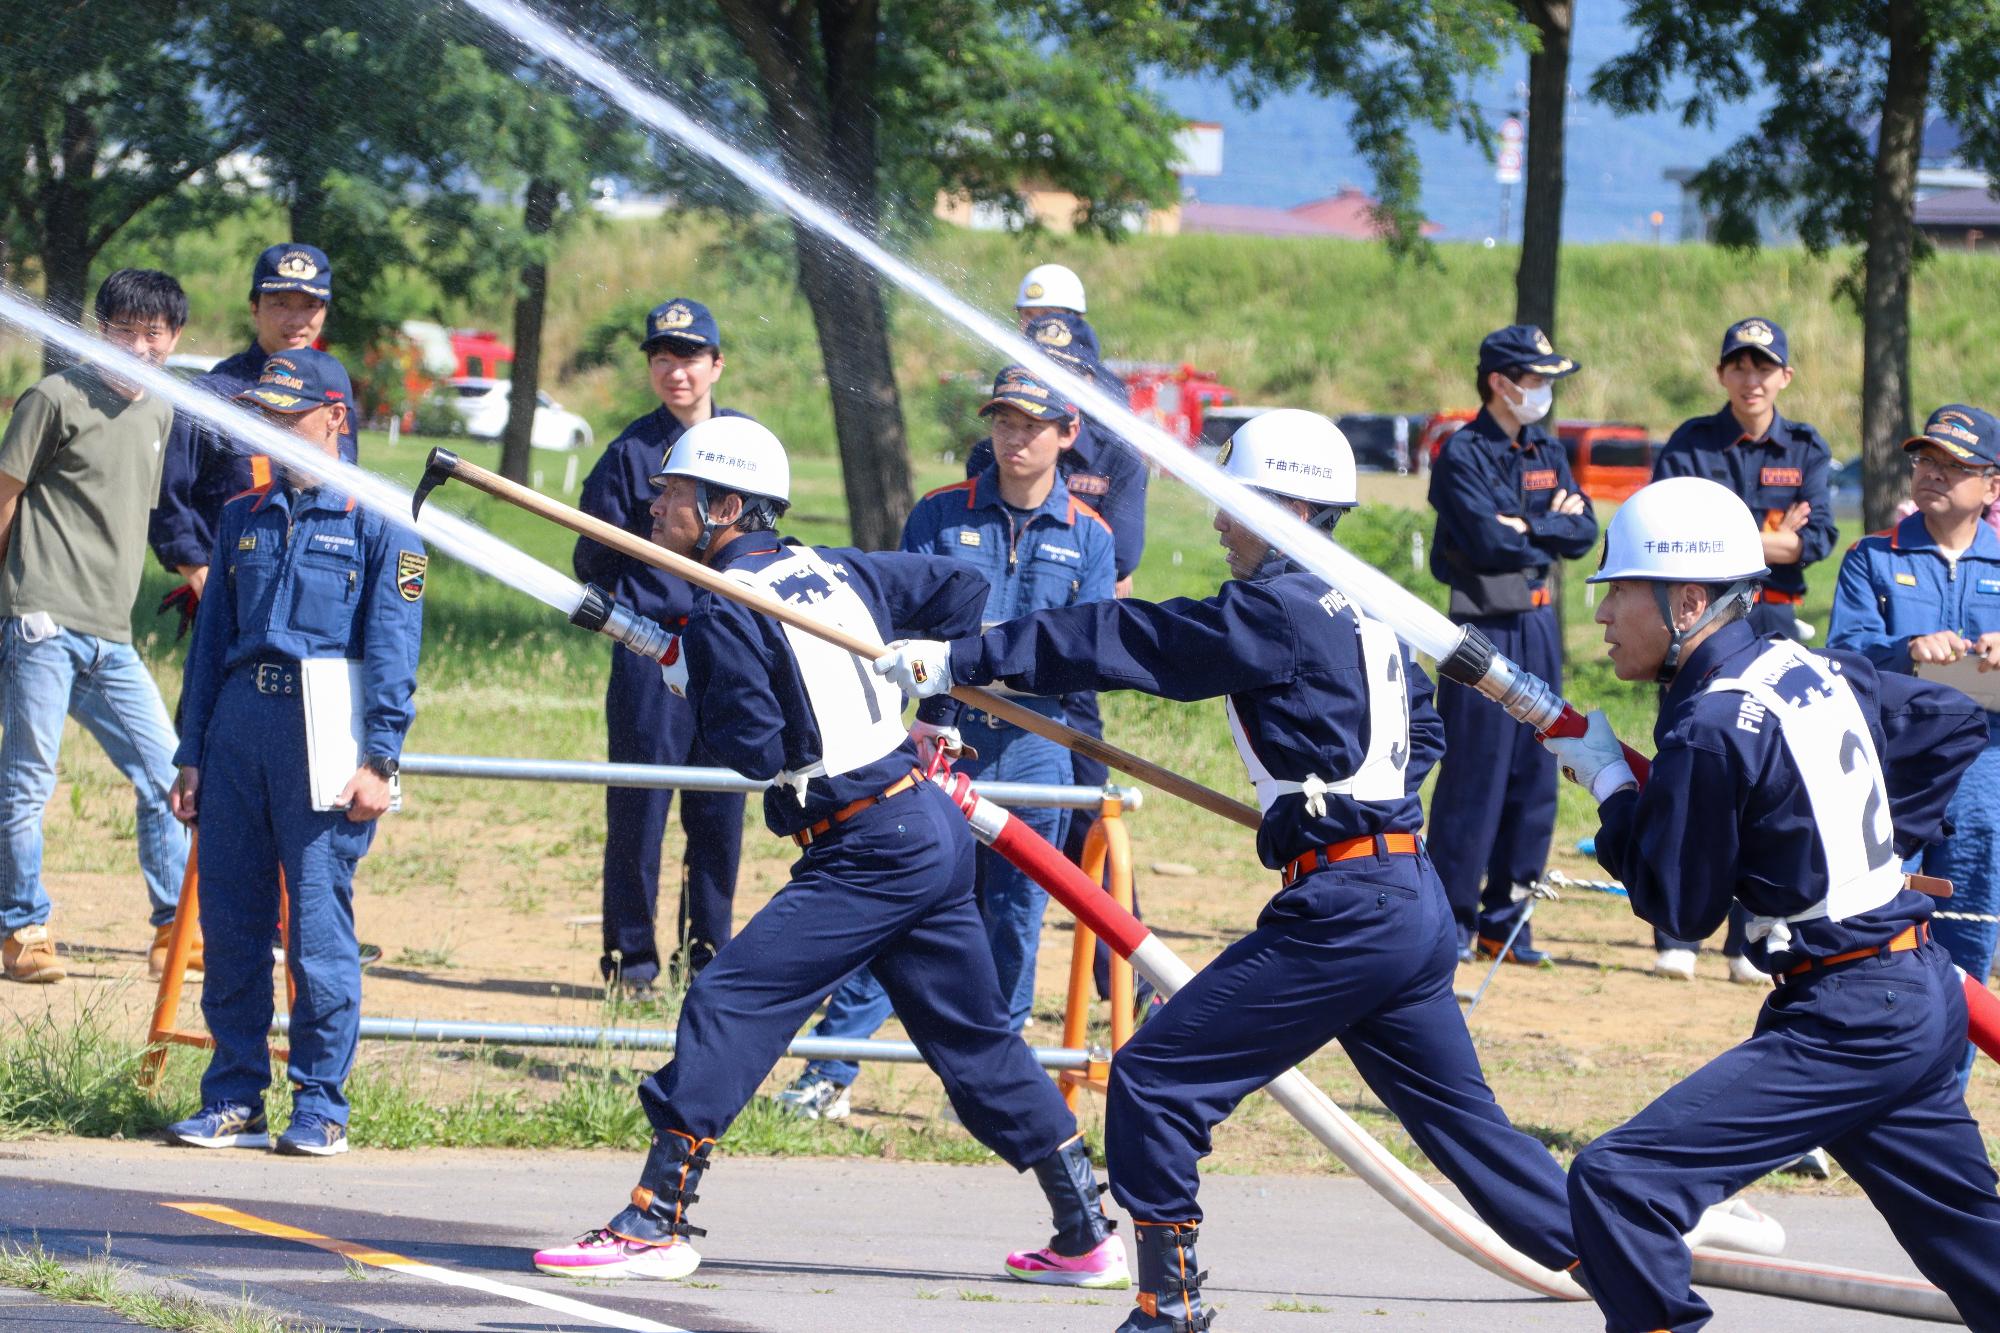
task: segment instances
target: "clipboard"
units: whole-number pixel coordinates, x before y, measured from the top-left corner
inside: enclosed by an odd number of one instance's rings
[[[1987,711],[2000,711],[2000,671],[1980,672],[1979,667],[1980,658],[1975,654],[1967,654],[1950,663],[1916,663],[1913,670],[1918,677],[1948,685],[1965,693]]]
[[[313,658],[300,661],[310,801],[314,812],[328,812],[347,808],[335,801],[362,762],[363,718],[354,701],[361,691],[361,662],[342,658]],[[389,813],[401,810],[400,775],[390,777],[391,795]]]

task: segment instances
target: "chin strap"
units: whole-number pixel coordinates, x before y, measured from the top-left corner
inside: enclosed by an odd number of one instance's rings
[[[1713,599],[1703,613],[1685,630],[1676,629],[1669,599],[1669,588],[1676,585],[1660,582],[1653,583],[1652,591],[1661,616],[1672,637],[1666,655],[1656,675],[1656,680],[1663,684],[1671,681],[1677,670],[1686,641],[1703,630],[1736,601],[1742,600],[1746,608],[1756,585],[1750,580],[1740,580],[1729,585],[1721,595]]]
[[[696,505],[697,513],[702,525],[702,532],[694,547],[696,554],[706,555],[716,532],[729,525],[713,523],[709,518],[710,496],[708,482],[697,479],[696,488]]]
[[[1339,521],[1348,511],[1351,506],[1337,505],[1328,505],[1306,520],[1308,526],[1330,535]],[[1289,556],[1277,547],[1267,547],[1254,577],[1261,577],[1274,570],[1274,562],[1289,560]],[[1282,503],[1287,497],[1266,493],[1274,501]]]

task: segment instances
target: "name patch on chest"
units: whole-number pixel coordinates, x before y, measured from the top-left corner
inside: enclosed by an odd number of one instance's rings
[[[974,530],[961,530],[957,535],[958,545],[972,547],[979,547],[982,542],[982,533]]]
[[[254,551],[257,547],[257,537],[255,533],[246,533],[239,537],[236,549],[240,551]]]
[[[1765,487],[1797,487],[1802,485],[1802,470],[1798,468],[1782,467],[1765,467],[1760,471],[1760,484]]]
[[[1066,487],[1074,494],[1089,496],[1101,496],[1107,493],[1110,485],[1109,479],[1102,475],[1083,473],[1074,473],[1065,478]]]
[[[1040,554],[1051,559],[1066,563],[1081,560],[1081,555],[1080,551],[1065,547],[1058,546],[1045,542],[1040,542],[1037,549]]]
[[[308,551],[344,556],[352,554],[356,544],[355,539],[349,536],[327,533],[312,533],[308,543]]]
[[[1536,469],[1523,472],[1523,488],[1528,491],[1553,490],[1557,485],[1557,472],[1552,469]]]
[[[1977,590],[1980,594],[1987,595],[2000,594],[2000,579],[1994,579],[1982,577],[1977,580]]]
[[[1894,575],[1896,584],[1913,587],[1918,586],[1918,580],[1914,574],[1905,572],[1899,572]]]

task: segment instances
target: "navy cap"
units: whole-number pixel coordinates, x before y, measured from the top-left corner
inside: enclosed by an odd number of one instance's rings
[[[282,414],[303,414],[324,405],[337,403],[352,406],[352,387],[348,374],[337,358],[316,349],[306,348],[278,353],[267,358],[255,384],[236,395],[237,401],[245,401]]]
[[[720,350],[719,330],[716,321],[706,306],[698,302],[682,298],[675,298],[654,308],[649,312],[642,334],[641,350],[649,350],[655,343],[675,344],[675,350],[696,351],[706,349]]]
[[[1095,331],[1082,316],[1068,312],[1055,312],[1037,318],[1028,325],[1026,335],[1069,368],[1079,363],[1093,368],[1102,356]]]
[[[1718,364],[1726,363],[1739,352],[1746,350],[1754,352],[1782,367],[1788,365],[1788,346],[1785,331],[1773,321],[1759,317],[1751,317],[1733,324],[1724,334]]]
[[[1078,415],[1076,406],[1023,366],[1013,365],[1001,371],[994,382],[991,398],[979,409],[979,416],[988,416],[1000,406],[1015,408],[1039,420],[1068,420]]]
[[[266,248],[258,257],[253,272],[251,296],[272,292],[299,291],[323,301],[330,300],[331,282],[331,265],[327,255],[321,250],[310,245],[287,243]]]
[[[2000,421],[1987,411],[1960,404],[1953,404],[1936,409],[1928,419],[1922,433],[1905,440],[1904,451],[1912,451],[1925,446],[1937,446],[1958,462],[1989,467],[2000,467]]]
[[[1521,369],[1553,378],[1564,377],[1580,369],[1579,363],[1557,352],[1546,335],[1539,327],[1531,325],[1514,325],[1495,331],[1484,338],[1479,346],[1478,373],[1482,376],[1492,372]]]

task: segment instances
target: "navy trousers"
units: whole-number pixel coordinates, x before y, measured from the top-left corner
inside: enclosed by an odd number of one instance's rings
[[[371,843],[376,824],[350,822],[344,813],[312,811],[306,759],[303,706],[299,694],[259,694],[252,669],[243,667],[225,681],[205,741],[198,802],[199,913],[206,944],[206,970],[200,1006],[216,1047],[201,1085],[204,1106],[226,1101],[260,1106],[271,1076],[268,1034],[274,1007],[270,951],[278,924],[280,866],[290,901],[287,963],[297,991],[290,1018],[288,1075],[294,1088],[294,1113],[313,1112],[344,1125],[349,1117],[343,1086],[353,1064],[358,1037],[361,973],[353,917],[352,882],[357,862]]]
[[[865,962],[880,981],[927,1064],[937,1073],[960,1120],[979,1141],[1015,1168],[1024,1171],[1077,1133],[1076,1122],[1052,1082],[1009,1026],[984,925],[974,898],[974,843],[964,818],[935,785],[922,783],[863,812],[812,844],[794,866],[792,879],[694,979],[679,1017],[675,1058],[640,1085],[640,1099],[656,1131],[718,1139],[749,1100],[816,1006],[844,978]]]
[[[660,961],[655,924],[663,837],[675,793],[665,790],[607,787],[605,796],[606,836],[603,865],[603,972],[610,976],[615,952],[637,979]],[[692,965],[699,969],[731,936],[745,799],[742,793],[682,792],[681,822],[685,837],[677,947],[687,948]],[[620,649],[614,653],[606,701],[609,758],[614,762],[674,765],[715,766],[696,738],[691,706],[667,690],[656,666]]]
[[[1111,1192],[1135,1219],[1151,1223],[1199,1220],[1197,1163],[1211,1150],[1211,1131],[1250,1093],[1337,1039],[1358,1071],[1435,1165],[1507,1241],[1542,1264],[1561,1269],[1575,1259],[1562,1170],[1544,1145],[1513,1127],[1486,1084],[1453,988],[1457,949],[1451,914],[1433,868],[1424,856],[1383,856],[1336,864],[1306,876],[1270,900],[1253,932],[1234,943],[1150,1018],[1113,1058],[1105,1124]]]
[[[1956,1074],[1968,1020],[1962,992],[1944,949],[1929,942],[1917,950],[1862,960],[1781,984],[1761,1011],[1755,1034],[1583,1149],[1570,1170],[1569,1198],[1585,1277],[1613,1333],[1667,1328],[1680,1333],[1704,1327],[1713,1311],[1690,1287],[1691,1256],[1681,1237],[1709,1206],[1821,1145],[1864,1189],[1922,1273],[1949,1295],[1972,1329],[2000,1330],[2000,1198],[1978,1126],[1967,1111]]]
[[[1537,881],[1544,872],[1555,823],[1557,770],[1554,758],[1527,728],[1471,688],[1443,680],[1435,698],[1444,729],[1447,750],[1439,763],[1428,823],[1431,851],[1459,928],[1503,940],[1523,907],[1511,899],[1513,885]],[[1522,614],[1471,620],[1500,653],[1558,689],[1562,685],[1559,628],[1553,608],[1539,608]],[[1525,930],[1517,943],[1531,943]]]

